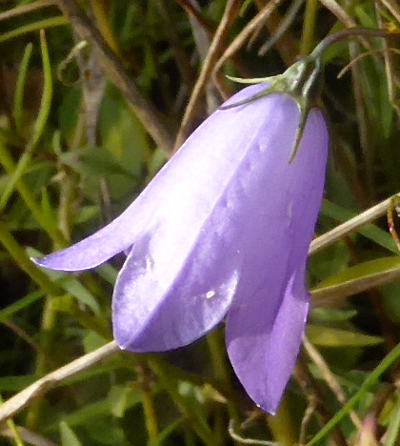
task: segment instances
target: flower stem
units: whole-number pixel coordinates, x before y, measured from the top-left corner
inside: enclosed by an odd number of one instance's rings
[[[149,442],[155,442],[158,436],[159,432],[157,418],[155,409],[153,403],[151,393],[148,382],[148,378],[145,367],[143,363],[139,363],[136,368],[136,370],[139,380],[141,388],[141,400],[144,414],[145,418],[145,422],[149,440]]]
[[[192,412],[185,400],[179,393],[177,387],[177,383],[174,377],[170,373],[166,372],[159,361],[155,358],[148,361],[149,365],[158,376],[162,383],[165,389],[170,395],[172,399],[182,413],[187,418],[193,429],[201,439],[207,446],[217,446],[216,441],[208,425],[205,420]]]
[[[286,446],[293,446],[296,442],[296,437],[294,432],[294,428],[292,422],[291,414],[288,406],[286,396],[284,396],[277,411],[276,415],[272,416],[267,415],[266,417],[268,426],[272,433],[274,439],[279,445]]]
[[[216,379],[220,381],[223,386],[226,390],[228,394],[232,394],[232,384],[228,365],[226,359],[226,353],[221,330],[217,329],[207,335],[207,341],[210,353],[212,359],[214,372]],[[227,399],[227,406],[230,418],[237,424],[239,421],[239,411],[237,406],[233,400]]]
[[[364,36],[369,37],[376,37],[387,38],[396,36],[396,34],[383,30],[379,29],[375,29],[360,27],[354,27],[337,32],[326,37],[318,44],[312,52],[311,55],[314,58],[319,58],[323,57],[324,53],[328,47],[337,42],[348,39],[354,37]]]

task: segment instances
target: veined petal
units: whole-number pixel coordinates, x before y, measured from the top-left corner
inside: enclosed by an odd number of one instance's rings
[[[189,206],[181,212],[188,215],[197,207],[208,208],[207,199],[215,193],[219,194],[225,179],[221,177],[230,163],[235,161],[248,137],[259,124],[256,120],[265,119],[261,103],[251,108],[258,112],[245,114],[247,122],[242,121],[241,107],[225,111],[217,111],[197,129],[168,163],[160,171],[133,203],[118,217],[97,232],[68,248],[38,259],[33,259],[38,265],[50,269],[66,271],[78,271],[93,268],[134,245],[136,240],[146,233],[154,220],[158,221],[176,207]],[[265,85],[256,85],[243,90],[232,97],[227,103],[239,101],[252,95],[265,88]],[[183,194],[187,203],[181,201]],[[184,228],[184,217],[180,225]],[[232,134],[230,129],[237,129]],[[242,143],[242,147],[235,146]]]
[[[309,304],[309,295],[304,287],[304,272],[295,271],[278,297],[283,299],[280,305],[274,297],[268,291],[268,286],[262,287],[251,297],[251,307],[244,310],[237,305],[229,313],[227,321],[226,336],[229,356],[236,374],[249,395],[258,406],[270,413],[275,413],[294,367],[305,325]]]
[[[136,241],[116,283],[113,300],[113,316],[114,336],[120,346],[133,351],[161,351],[176,348],[187,344],[198,338],[211,329],[224,317],[234,297],[243,261],[241,245],[236,242],[241,239],[242,222],[249,216],[240,214],[243,205],[240,201],[242,186],[240,179],[242,171],[248,169],[247,154],[257,146],[257,135],[261,132],[266,120],[265,99],[254,103],[250,111],[244,112],[245,106],[215,113],[197,129],[169,164],[170,169],[164,172],[165,188],[168,193],[158,209],[147,232]],[[265,86],[256,86],[248,89],[244,96],[243,91],[230,100],[237,100],[252,95]],[[152,182],[158,182],[158,175]]]
[[[278,93],[236,108],[217,112],[197,129],[181,150],[179,161],[169,163],[176,169],[166,186],[169,194],[162,206],[158,209],[148,233],[135,244],[116,284],[113,301],[113,316],[114,336],[119,345],[132,351],[162,351],[186,345],[201,336],[219,322],[239,293],[248,298],[247,305],[251,305],[253,293],[264,280],[265,258],[278,259],[271,264],[276,278],[274,284],[267,284],[274,296],[277,312],[283,296],[282,291],[288,273],[289,253],[280,256],[281,246],[287,246],[288,232],[283,227],[292,207],[296,207],[291,201],[303,195],[305,191],[293,195],[292,191],[310,176],[309,170],[299,172],[299,162],[288,164],[299,114],[295,101]],[[323,152],[306,157],[308,162],[317,157],[318,164],[311,162],[310,169],[317,164],[320,186],[316,194],[321,198],[323,170],[321,160],[326,158],[326,144],[318,148]],[[233,103],[254,94],[266,86],[252,86],[230,99]],[[297,172],[295,176],[286,174],[288,169]],[[292,182],[286,187],[286,177]],[[270,225],[271,220],[280,224]]]
[[[310,113],[299,149],[292,163],[288,166],[287,159],[292,145],[284,138],[277,138],[281,143],[279,148],[270,145],[266,148],[274,154],[263,184],[265,199],[262,203],[263,192],[259,189],[256,193],[260,197],[259,205],[264,206],[265,214],[263,222],[258,222],[258,229],[254,228],[260,235],[260,243],[249,252],[246,271],[242,271],[235,298],[227,316],[226,337],[228,353],[236,374],[253,400],[266,411],[274,413],[278,405],[296,359],[305,323],[309,298],[304,286],[304,274],[308,249],[312,236],[322,196],[328,145],[328,134],[324,118],[318,110],[314,109]],[[297,110],[288,104],[280,125],[280,132],[294,137]]]

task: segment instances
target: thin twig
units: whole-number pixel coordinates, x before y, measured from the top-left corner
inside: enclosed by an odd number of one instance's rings
[[[259,12],[242,30],[232,42],[226,49],[223,54],[218,60],[213,70],[213,76],[215,76],[219,71],[224,63],[229,59],[244,45],[246,41],[254,31],[259,26],[264,23],[271,14],[279,5],[283,0],[270,0]]]
[[[279,443],[274,442],[272,441],[247,438],[242,437],[235,432],[235,425],[234,420],[230,419],[228,427],[228,431],[230,435],[236,442],[247,445],[273,446],[279,446]]]
[[[278,27],[274,33],[259,49],[257,54],[260,56],[264,56],[273,46],[286,32],[293,23],[297,17],[300,8],[305,0],[294,0],[289,7],[286,13]]]
[[[322,425],[326,424],[332,415],[325,403],[318,383],[309,372],[307,368],[302,354],[301,353],[293,371],[293,376],[299,386],[305,395],[310,406],[313,406],[315,409],[314,413],[319,423]],[[340,428],[336,426],[331,435],[332,443],[338,446],[347,446],[346,440]],[[301,428],[299,441],[300,445],[304,445],[307,425],[310,420],[310,415],[306,409]]]
[[[186,12],[189,16],[193,16],[199,24],[207,33],[211,35],[213,33],[213,29],[211,26],[201,13],[188,0],[175,0]]]
[[[141,94],[132,80],[129,76],[120,60],[107,45],[100,33],[92,24],[87,15],[76,4],[74,0],[58,0],[59,7],[81,38],[91,43],[98,53],[100,57],[100,62],[105,72],[111,80],[124,95],[135,113],[146,129],[157,144],[170,156],[173,144],[171,135],[152,104]]]
[[[53,6],[56,6],[56,0],[41,0],[28,4],[16,7],[6,11],[0,14],[0,21],[5,20],[34,11],[40,9]]]
[[[311,242],[309,250],[309,256],[320,251],[349,234],[355,231],[365,224],[386,214],[389,204],[390,206],[391,201],[397,194],[386,199],[374,206],[368,209],[355,217],[336,227],[330,231],[316,238]]]
[[[395,1],[391,0],[379,0],[392,14],[396,19],[400,24],[400,6]]]
[[[360,54],[353,59],[344,67],[341,70],[337,75],[337,79],[339,79],[356,63],[360,60],[368,56],[370,56],[376,54],[381,54],[385,57],[387,55],[386,53],[392,52],[396,54],[400,54],[400,49],[392,48],[379,48],[381,49],[372,50],[364,52]],[[386,42],[386,40],[383,41]]]
[[[178,149],[190,132],[193,119],[200,99],[203,93],[207,83],[212,73],[215,62],[221,49],[221,45],[226,36],[227,32],[239,9],[241,3],[237,0],[228,0],[223,16],[215,33],[208,52],[203,64],[198,78],[195,85],[183,118],[182,122],[175,144],[175,149]]]
[[[303,338],[303,346],[308,355],[313,362],[316,366],[325,380],[325,381],[335,395],[338,401],[343,404],[347,404],[347,400],[343,391],[339,383],[336,378],[330,370],[327,364],[321,355],[315,347],[309,341],[305,335]],[[354,424],[356,428],[360,429],[362,425],[361,421],[357,414],[352,410],[349,413],[349,415]]]
[[[289,67],[291,65],[295,62],[298,56],[298,41],[288,30],[276,43],[275,47],[283,61],[285,66]],[[279,12],[275,9],[270,16],[266,21],[265,25],[268,30],[269,34],[272,36],[277,32],[283,20]],[[255,4],[259,10],[262,9],[266,2],[272,0],[255,0]],[[253,41],[253,38],[250,40]]]
[[[32,445],[33,446],[57,446],[57,444],[30,430],[20,426],[16,426],[18,433],[24,442]],[[0,426],[0,435],[9,438],[13,438],[14,435],[11,429],[7,427],[3,428],[3,430]]]
[[[120,351],[115,341],[112,341],[96,350],[85,355],[50,373],[46,375],[12,397],[0,406],[0,424],[7,419],[15,415],[29,404],[66,379],[80,372],[89,368],[104,359]]]
[[[336,16],[337,19],[347,27],[349,28],[356,27],[357,23],[348,15],[344,8],[338,4],[335,0],[320,0],[320,4],[321,2],[332,14]]]
[[[338,3],[334,0],[319,0],[322,4],[336,16],[336,18],[348,28],[357,27],[357,24]],[[368,40],[361,36],[360,35],[359,40],[363,46],[369,50],[373,49],[373,48]],[[400,87],[400,78],[393,72],[393,79],[396,85]],[[378,60],[376,56],[374,56],[375,60]]]
[[[18,336],[22,339],[34,349],[36,353],[41,355],[45,357],[47,361],[51,363],[51,359],[49,358],[47,354],[38,344],[33,341],[27,332],[12,322],[4,320],[5,321],[1,321],[1,323],[12,331]]]
[[[385,70],[389,100],[398,116],[400,120],[400,107],[396,99],[395,74],[395,67],[393,61],[392,55],[387,51],[389,48],[389,43],[385,38],[382,43],[383,49],[386,50],[383,54],[385,65]],[[382,28],[383,26],[383,20],[381,15],[383,7],[378,3],[376,3],[375,6],[377,21],[379,27]],[[392,14],[396,16],[398,11],[398,20],[400,24],[400,8],[397,12],[397,8]],[[386,2],[381,0],[384,4]]]

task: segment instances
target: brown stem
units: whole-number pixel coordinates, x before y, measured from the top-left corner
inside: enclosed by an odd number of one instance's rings
[[[313,378],[308,371],[305,363],[302,357],[300,356],[293,373],[294,378],[305,394],[311,407],[315,408],[314,412],[321,425],[324,425],[328,422],[332,415],[324,403],[324,400],[317,382]],[[345,438],[342,432],[337,425],[333,431],[332,429],[332,439],[337,446],[347,446]],[[301,436],[305,437],[304,426],[303,427],[303,431]],[[307,418],[304,422],[308,422]]]
[[[192,122],[196,112],[197,107],[208,81],[211,76],[212,72],[223,42],[229,29],[230,25],[236,16],[239,10],[241,1],[236,0],[228,0],[223,16],[216,31],[208,52],[195,85],[183,118],[181,126],[175,144],[175,149],[179,148],[190,132],[191,130]]]

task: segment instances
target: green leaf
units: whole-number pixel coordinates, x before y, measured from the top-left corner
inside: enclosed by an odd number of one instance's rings
[[[113,385],[109,392],[108,399],[110,406],[110,410],[113,416],[121,419],[124,415],[126,410],[137,404],[141,402],[141,390],[137,387],[135,388],[131,386],[117,386]]]
[[[95,147],[93,148],[87,148],[61,154],[60,159],[64,164],[69,166],[77,172],[84,175],[89,175],[97,177],[105,177],[113,174],[127,176],[134,179],[132,172],[124,167],[108,150],[102,147]]]
[[[0,311],[0,322],[8,319],[15,313],[25,308],[31,304],[44,297],[45,296],[44,291],[40,290],[31,293],[22,298],[10,305]]]
[[[359,332],[355,332],[336,328],[322,326],[309,324],[306,328],[306,334],[310,342],[318,346],[325,347],[356,347],[371,346],[379,344],[383,342],[383,338],[363,334]]]
[[[61,437],[61,442],[62,446],[82,446],[82,444],[74,432],[68,425],[65,421],[61,421],[59,424],[60,435]]]
[[[311,320],[315,320],[323,322],[335,322],[346,321],[352,318],[357,315],[357,310],[345,310],[333,308],[325,308],[321,307],[312,309],[309,316]]]
[[[376,286],[389,283],[400,278],[400,257],[385,257],[361,263],[338,273],[323,281],[316,287],[311,290],[313,299],[313,303],[317,303],[319,299],[336,298],[341,298],[353,295]]]
[[[116,160],[136,177],[140,175],[150,153],[147,135],[143,127],[127,105],[125,99],[113,87],[109,86],[105,91],[105,95],[100,108],[98,126],[103,148],[110,152]]]
[[[94,313],[98,315],[101,311],[100,306],[95,298],[86,287],[83,286],[73,275],[60,272],[53,271],[42,269],[43,272],[54,282],[63,289],[68,292],[81,302],[88,306]],[[44,255],[37,250],[31,247],[27,247],[27,252],[30,257],[40,257]]]
[[[22,390],[26,387],[33,383],[37,378],[33,375],[26,375],[24,376],[8,376],[0,377],[0,393],[5,391],[10,392],[17,392]]]

